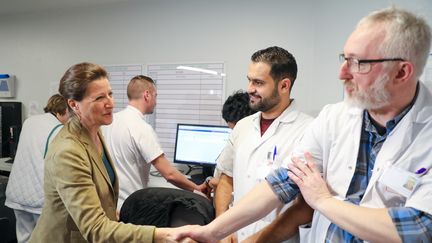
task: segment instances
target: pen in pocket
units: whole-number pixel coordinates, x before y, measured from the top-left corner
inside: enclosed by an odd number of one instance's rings
[[[422,176],[427,173],[428,169],[427,169],[423,167],[419,169],[415,172],[416,175],[421,176]]]

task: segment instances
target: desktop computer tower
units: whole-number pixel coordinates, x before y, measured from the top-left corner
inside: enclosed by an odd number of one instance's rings
[[[22,125],[22,115],[21,102],[0,102],[0,124],[1,128],[0,135],[1,140],[0,153],[0,157],[14,157],[16,150],[17,146]]]

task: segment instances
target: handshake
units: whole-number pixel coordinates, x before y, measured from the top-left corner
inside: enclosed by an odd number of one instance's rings
[[[193,225],[188,225],[176,228],[157,228],[155,231],[154,243],[175,243],[177,242],[182,243],[191,243],[204,242],[209,243],[216,242],[219,240],[211,236],[205,226]]]

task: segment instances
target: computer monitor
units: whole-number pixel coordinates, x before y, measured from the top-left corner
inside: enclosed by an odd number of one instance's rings
[[[14,157],[19,139],[21,129],[22,125],[22,117],[21,102],[0,102],[0,157]]]
[[[174,158],[174,163],[181,163],[191,165],[199,165],[207,167],[214,167],[216,164],[216,160],[228,141],[231,129],[225,126],[211,125],[180,124],[179,124],[177,124]]]

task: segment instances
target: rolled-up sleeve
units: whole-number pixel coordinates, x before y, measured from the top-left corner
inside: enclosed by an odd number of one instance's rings
[[[288,169],[284,168],[279,168],[270,173],[266,178],[267,181],[276,195],[277,195],[280,201],[286,204],[293,200],[297,195],[300,191],[298,187],[295,183],[295,182],[290,179],[288,175]]]
[[[432,236],[432,216],[426,213],[416,209],[408,207],[398,207],[389,209],[389,214],[403,242],[431,242]]]
[[[230,139],[222,151],[217,159],[216,158],[217,163],[214,176],[219,179],[221,173],[223,173],[231,177],[233,177],[233,164],[235,152],[234,148],[233,143]]]

